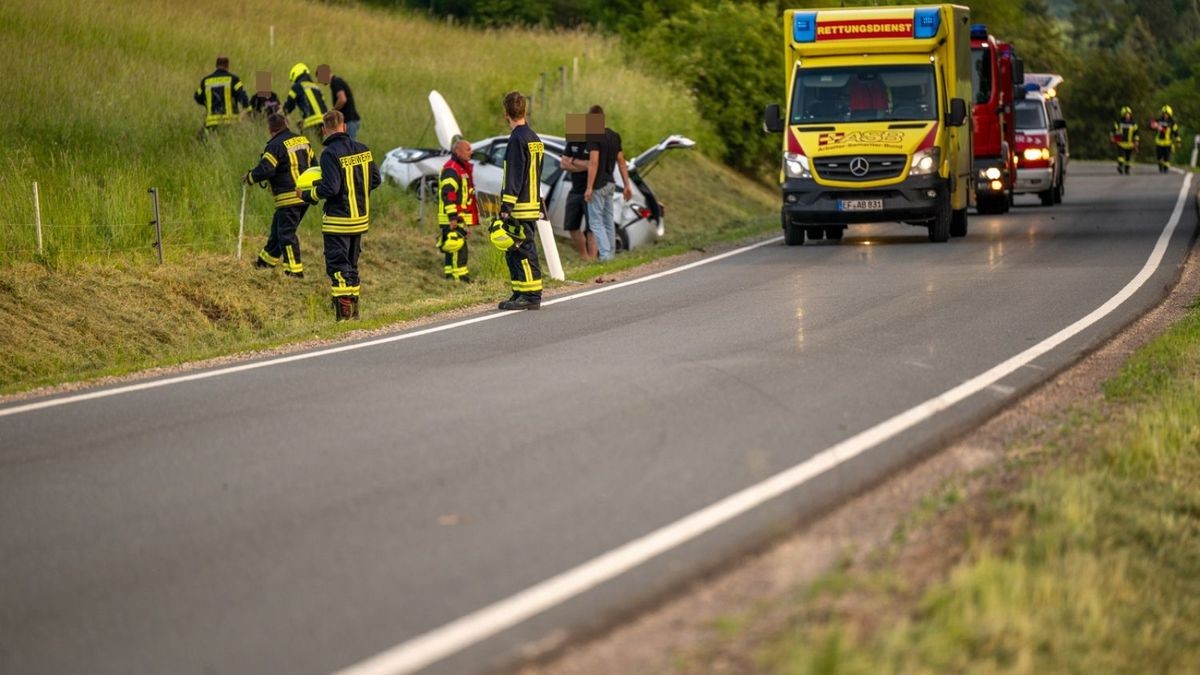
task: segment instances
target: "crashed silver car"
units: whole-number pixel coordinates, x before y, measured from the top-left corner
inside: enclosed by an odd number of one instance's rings
[[[645,175],[667,150],[694,147],[695,141],[679,135],[671,135],[626,163],[633,184],[631,200],[625,202],[619,170],[614,170],[614,181],[618,186],[613,198],[618,249],[631,249],[657,241],[664,233],[664,207],[644,180]],[[386,153],[380,167],[384,179],[418,191],[424,182],[429,200],[435,200],[436,179],[449,154],[448,148],[453,137],[460,134],[457,124],[441,96],[435,90],[430,97],[440,149],[397,148]],[[486,138],[473,143],[474,178],[482,216],[486,218],[497,211],[503,174],[503,161],[509,135]],[[560,168],[560,158],[566,146],[565,138],[538,134],[546,145],[541,175],[541,192],[553,230],[560,237],[569,237],[564,228],[566,196],[570,189],[569,174]]]

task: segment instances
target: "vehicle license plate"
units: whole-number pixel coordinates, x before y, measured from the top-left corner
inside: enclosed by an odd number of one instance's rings
[[[860,199],[858,200],[839,200],[838,207],[840,211],[862,211],[883,210],[883,199]]]

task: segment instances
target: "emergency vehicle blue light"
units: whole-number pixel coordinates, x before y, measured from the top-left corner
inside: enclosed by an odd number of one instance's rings
[[[794,14],[793,23],[793,38],[795,42],[814,42],[816,39],[816,12],[798,12]]]
[[[1029,92],[1041,92],[1041,86],[1035,82],[1026,82],[1025,85],[1025,90]]]
[[[940,27],[941,12],[939,8],[917,8],[914,12],[914,32],[913,37],[917,39],[930,39],[936,37]]]
[[[987,40],[988,36],[988,30],[985,24],[973,24],[971,27],[970,38],[974,40]]]

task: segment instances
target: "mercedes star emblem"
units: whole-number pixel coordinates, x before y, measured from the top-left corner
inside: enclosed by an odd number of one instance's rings
[[[853,176],[861,178],[868,173],[870,166],[868,161],[863,157],[856,157],[850,161],[850,171]]]

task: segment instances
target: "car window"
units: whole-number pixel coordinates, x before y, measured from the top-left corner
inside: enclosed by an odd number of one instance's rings
[[[992,66],[993,58],[990,50],[987,45],[972,49],[972,82],[975,95],[975,104],[985,104],[990,100],[992,91]]]
[[[507,140],[495,142],[489,151],[489,159],[488,161],[498,167],[503,167],[504,163],[507,146]]]
[[[1030,130],[1044,129],[1048,128],[1046,114],[1043,101],[1037,99],[1027,98],[1016,102],[1015,109],[1015,125],[1017,129]]]

